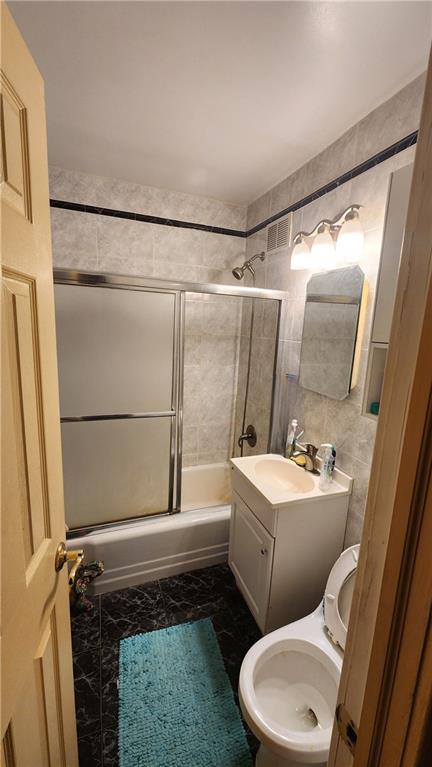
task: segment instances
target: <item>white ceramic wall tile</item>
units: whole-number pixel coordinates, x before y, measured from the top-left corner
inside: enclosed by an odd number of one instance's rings
[[[95,218],[97,223],[98,269],[104,272],[131,274],[151,277],[153,273],[153,227],[149,224],[102,216],[94,216],[90,214],[78,214],[78,215]]]
[[[419,125],[425,82],[425,75],[421,75],[368,115],[358,123],[358,136],[356,158],[356,164],[364,161],[381,150],[391,145],[417,129]]]
[[[55,266],[74,269],[97,270],[97,224],[95,216],[62,209],[51,208],[51,225],[53,262]]]
[[[196,453],[198,450],[198,428],[195,426],[186,426],[186,424],[183,428],[183,454],[187,454]]]
[[[347,453],[340,451],[337,457],[337,463],[341,469],[350,475],[354,480],[348,515],[348,525],[352,516],[360,515],[364,517],[370,473],[370,465],[362,462]]]
[[[344,543],[344,548],[347,548],[353,545],[361,542],[362,531],[364,519],[364,515],[363,511],[357,512],[350,510],[347,520]]]
[[[304,185],[302,173],[298,171],[296,171],[271,189],[270,196],[271,200],[270,205],[270,216],[279,213],[293,203],[299,200],[304,196],[303,189]]]
[[[139,213],[147,215],[245,231],[247,206],[235,205],[212,199],[128,182],[71,171],[52,166],[50,166],[50,196],[55,199]]]
[[[190,453],[183,453],[182,458],[182,464],[184,468],[191,466],[199,465],[202,462],[200,462],[198,454],[196,453],[188,454]]]
[[[227,299],[222,299],[212,302],[205,302],[203,305],[203,328],[205,333],[211,335],[224,335],[235,336],[239,333],[240,314],[241,306],[235,297],[231,302]]]
[[[201,345],[202,339],[200,335],[192,335],[188,333],[185,333],[184,350],[184,366],[199,365],[201,361]]]
[[[351,182],[348,182],[314,201],[306,206],[302,208],[302,229],[307,232],[313,230],[318,223],[325,218],[332,219],[339,215],[353,202]]]
[[[232,419],[230,418],[225,420],[221,419],[216,422],[208,422],[201,424],[198,428],[198,452],[204,453],[205,452],[210,453],[223,451],[226,458],[229,454],[231,445],[231,437]]]
[[[346,452],[363,463],[370,466],[372,459],[376,430],[376,422],[369,418],[361,415],[361,403],[353,402],[350,396],[343,401],[329,400],[327,404],[324,431],[326,435],[326,440],[337,446],[338,450]]]
[[[178,281],[193,282],[199,282],[197,267],[188,264],[176,263],[172,263],[168,261],[161,261],[154,259],[153,269],[154,267],[154,276],[162,279]]]
[[[259,218],[260,210],[268,210],[264,204],[270,194],[270,215],[277,213],[308,195],[369,158],[417,129],[419,124],[426,75],[421,75],[350,129],[322,152],[278,184],[267,193],[251,203],[248,207],[248,228],[268,218],[267,214]]]
[[[237,353],[238,339],[237,335],[204,335],[201,340],[199,355],[201,364],[206,365],[235,365],[237,360]]]
[[[210,452],[202,452],[198,453],[197,458],[197,465],[203,465],[223,462],[227,460],[226,455],[226,450]],[[231,456],[231,449],[229,453]]]
[[[247,228],[248,230],[252,228],[257,224],[267,219],[270,215],[270,209],[271,193],[267,192],[248,206],[247,211]]]

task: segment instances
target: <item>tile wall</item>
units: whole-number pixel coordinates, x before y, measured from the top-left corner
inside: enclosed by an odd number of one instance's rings
[[[312,229],[319,220],[336,216],[352,202],[364,205],[361,216],[365,232],[365,246],[361,264],[369,284],[368,316],[362,344],[362,363],[359,384],[342,403],[300,388],[297,383],[306,285],[309,273],[289,271],[289,248],[256,264],[256,286],[287,291],[289,308],[287,325],[281,328],[284,357],[285,388],[279,404],[281,433],[285,431],[288,420],[296,415],[305,430],[305,438],[312,442],[333,441],[338,448],[338,464],[356,479],[347,524],[346,545],[360,540],[375,434],[375,423],[361,415],[362,390],[367,361],[370,327],[379,262],[389,176],[392,171],[413,161],[415,148],[410,147],[293,212],[293,231]],[[350,129],[342,137],[246,208],[209,199],[53,168],[50,172],[51,198],[181,221],[246,232],[263,223],[267,218],[289,207],[418,129],[424,84],[422,75]],[[52,208],[53,253],[55,266],[135,274],[188,281],[238,284],[230,274],[233,266],[267,247],[265,227],[246,238],[227,234]],[[207,463],[229,457],[241,425],[248,344],[250,302],[244,299],[243,318],[239,299],[188,295],[185,373],[185,464]],[[271,369],[272,342],[269,320],[259,308],[254,341],[255,350],[250,392],[251,419],[258,424],[259,440],[255,450],[265,451],[270,414],[269,382],[265,377]],[[241,284],[252,284],[249,275]]]
[[[231,456],[234,437],[234,422],[239,364],[239,348],[242,306],[243,298],[188,293],[186,300],[184,381],[185,379],[184,407],[183,466],[226,461]]]
[[[310,231],[322,219],[335,217],[352,203],[362,204],[361,219],[365,232],[365,246],[360,265],[365,273],[369,288],[366,328],[362,342],[361,370],[358,384],[346,400],[336,401],[302,388],[297,383],[300,354],[306,285],[311,274],[301,271],[290,271],[290,249],[266,258],[263,269],[256,272],[261,286],[287,291],[289,308],[287,326],[281,329],[284,351],[285,390],[281,400],[281,422],[285,430],[289,419],[296,417],[305,430],[304,439],[318,445],[324,441],[336,444],[338,466],[354,477],[354,488],[349,511],[345,545],[350,545],[360,540],[377,424],[361,414],[363,388],[367,362],[371,322],[379,263],[388,185],[391,172],[414,161],[415,147],[410,147],[293,213],[293,233],[302,230]],[[319,155],[249,206],[247,216],[248,230],[273,213],[284,209],[418,128],[424,84],[423,75],[365,118]],[[248,237],[247,254],[265,249],[265,229]]]
[[[194,282],[230,283],[235,281],[231,274],[232,267],[244,261],[246,238],[196,229],[156,224],[59,208],[51,208],[54,266],[102,272],[109,272]],[[238,368],[241,299],[189,293],[186,302],[185,375],[184,386],[184,465],[208,463],[225,460],[231,456]],[[206,225],[244,231],[246,226],[246,208],[195,196],[166,191],[55,168],[50,168],[50,195],[52,199],[155,216]]]

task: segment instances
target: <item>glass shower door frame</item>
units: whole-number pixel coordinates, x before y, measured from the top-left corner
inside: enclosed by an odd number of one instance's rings
[[[269,452],[280,452],[281,437],[280,430],[280,417],[281,407],[283,343],[280,334],[280,328],[284,326],[287,313],[289,295],[283,291],[224,284],[202,283],[192,283],[134,276],[79,271],[57,268],[54,271],[54,283],[58,284],[141,291],[155,293],[159,292],[173,294],[175,299],[173,339],[172,398],[171,411],[140,413],[126,413],[115,415],[79,416],[72,418],[64,417],[61,422],[71,421],[125,418],[140,418],[169,417],[171,420],[169,480],[169,498],[168,509],[154,514],[143,515],[115,522],[102,523],[74,529],[68,532],[68,538],[89,533],[93,531],[134,524],[141,520],[181,512],[182,450],[183,412],[183,372],[185,325],[185,301],[186,293],[210,294],[251,298],[269,299],[278,301],[278,310],[273,384],[272,391],[268,448]]]
[[[139,419],[170,418],[168,508],[151,514],[134,516],[122,520],[105,522],[74,528],[68,531],[68,539],[95,531],[136,523],[139,520],[179,512],[181,503],[182,432],[183,418],[183,369],[185,293],[177,289],[148,286],[144,284],[129,283],[127,277],[79,272],[72,272],[68,270],[54,269],[54,284],[134,291],[150,293],[160,293],[173,295],[174,299],[172,372],[171,393],[171,410],[99,414],[64,416],[59,419],[63,423]]]

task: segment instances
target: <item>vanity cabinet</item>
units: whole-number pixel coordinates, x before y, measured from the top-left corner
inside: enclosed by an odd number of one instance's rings
[[[262,632],[266,633],[312,612],[320,603],[331,568],[342,550],[352,480],[337,469],[331,492],[324,493],[317,489],[317,477],[312,478],[314,485],[311,490],[292,494],[289,500],[276,500],[267,489],[267,484],[258,478],[255,484],[253,471],[262,456],[252,456],[232,460],[232,475],[233,495],[230,528],[229,563],[238,587]],[[290,464],[300,480],[304,479],[304,470]],[[269,456],[276,463],[287,461],[280,456]]]
[[[259,626],[265,625],[270,590],[273,562],[274,539],[239,496],[234,492],[233,496],[230,538],[230,565],[239,586]]]

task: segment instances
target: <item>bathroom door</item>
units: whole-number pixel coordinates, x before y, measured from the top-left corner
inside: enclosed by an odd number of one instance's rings
[[[1,348],[2,484],[2,688],[1,714],[2,764],[6,767],[77,767],[77,754],[67,576],[65,569],[58,574],[54,567],[56,550],[65,535],[59,418],[50,234],[48,175],[43,81],[4,2],[1,6],[1,133],[3,141],[1,187],[2,245],[2,344]]]

